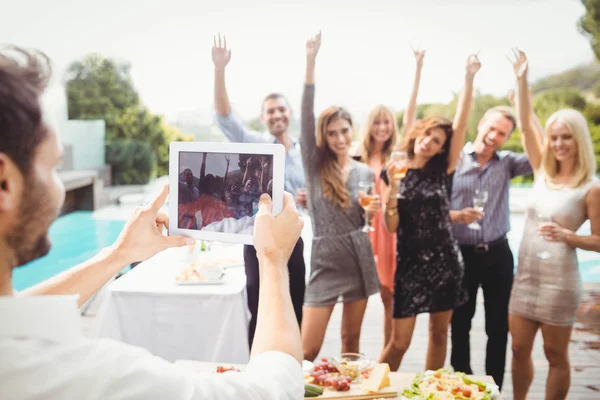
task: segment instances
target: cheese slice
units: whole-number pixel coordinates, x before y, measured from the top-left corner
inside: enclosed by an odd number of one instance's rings
[[[390,369],[387,363],[377,364],[372,370],[369,378],[362,385],[364,389],[370,392],[375,393],[385,387],[390,385],[389,375]]]

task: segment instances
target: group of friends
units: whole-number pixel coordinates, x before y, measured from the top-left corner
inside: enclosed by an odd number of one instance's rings
[[[502,388],[505,370],[508,334],[512,334],[512,370],[514,399],[524,399],[533,380],[532,347],[537,330],[541,330],[550,371],[547,380],[547,398],[565,398],[570,385],[569,340],[582,294],[576,248],[600,252],[600,183],[596,175],[596,162],[588,125],[582,113],[564,108],[551,115],[543,128],[534,112],[527,79],[528,61],[525,53],[515,48],[512,62],[516,83],[511,102],[515,107],[499,106],[489,109],[478,123],[475,142],[465,144],[474,80],[482,64],[475,53],[467,58],[462,89],[453,121],[437,116],[417,120],[417,100],[425,52],[415,49],[415,74],[410,99],[403,116],[403,136],[399,135],[395,115],[389,107],[379,105],[372,109],[362,127],[359,152],[352,152],[352,139],[355,128],[350,113],[342,107],[330,106],[314,118],[315,68],[321,44],[321,33],[306,41],[306,69],[300,114],[301,130],[299,142],[292,137],[289,127],[292,111],[288,99],[278,92],[267,95],[262,103],[261,120],[270,136],[250,131],[233,112],[226,87],[225,72],[232,55],[224,37],[215,37],[212,58],[215,68],[215,110],[219,126],[229,141],[279,143],[286,147],[285,189],[311,214],[313,233],[309,280],[305,287],[304,244],[300,238],[288,263],[292,301],[301,329],[304,359],[315,360],[320,350],[334,305],[343,302],[341,337],[343,352],[358,352],[361,328],[368,297],[379,292],[384,306],[384,344],[379,360],[397,370],[411,342],[417,314],[429,313],[429,340],[425,368],[434,370],[445,366],[448,332],[451,337],[451,365],[455,370],[471,374],[470,332],[480,286],[485,300],[486,370]],[[535,182],[527,206],[526,223],[518,257],[517,270],[507,237],[510,227],[509,192],[511,178],[534,174]],[[252,346],[258,303],[258,264],[253,246],[245,246],[245,258],[249,307],[253,315],[248,338]],[[372,182],[380,199],[362,208],[359,203],[364,182]],[[500,149],[518,127],[525,154]],[[578,228],[589,218],[593,230],[590,236],[577,235]],[[487,196],[484,210],[474,206],[474,197],[482,191]],[[391,155],[397,151],[407,154],[407,162],[401,166]],[[367,218],[375,230],[367,235],[361,228]]]
[[[12,285],[13,270],[47,254],[51,246],[47,232],[64,204],[65,190],[58,173],[63,151],[57,130],[43,108],[41,99],[51,75],[51,60],[42,52],[9,46],[0,48],[0,321],[0,386],[4,396],[13,399],[53,399],[76,398],[103,399],[300,399],[304,397],[302,359],[312,360],[318,355],[334,305],[343,302],[341,336],[343,352],[358,352],[361,328],[368,298],[379,292],[385,308],[383,345],[379,360],[397,370],[411,341],[417,314],[429,313],[429,341],[425,367],[432,370],[445,365],[448,331],[451,335],[451,365],[455,370],[471,373],[469,336],[479,288],[483,289],[487,336],[486,371],[502,387],[509,330],[512,337],[512,371],[514,399],[524,399],[533,378],[532,347],[537,331],[541,331],[549,367],[546,398],[566,398],[570,385],[569,340],[582,294],[576,249],[600,252],[600,187],[589,129],[585,118],[575,110],[561,109],[548,118],[544,129],[535,116],[528,91],[526,54],[517,50],[513,64],[516,81],[514,114],[509,107],[493,107],[479,120],[475,142],[465,144],[474,80],[481,66],[476,54],[467,57],[463,87],[453,121],[437,116],[416,120],[416,105],[425,51],[415,51],[416,73],[410,100],[404,114],[404,137],[399,137],[393,112],[386,106],[374,107],[364,125],[359,153],[350,153],[354,125],[350,113],[342,107],[328,107],[315,119],[315,68],[322,41],[320,33],[306,42],[306,70],[300,115],[301,134],[298,142],[288,132],[292,109],[283,94],[269,94],[262,103],[261,119],[271,136],[252,133],[231,110],[224,75],[232,54],[220,37],[211,51],[215,69],[215,109],[219,126],[230,141],[282,143],[286,149],[284,206],[279,216],[272,216],[270,196],[262,194],[254,226],[254,246],[244,247],[249,307],[252,315],[250,330],[251,359],[244,373],[197,375],[141,349],[112,340],[87,338],[81,333],[79,309],[126,265],[149,258],[164,249],[194,244],[191,238],[163,235],[169,219],[161,210],[168,193],[168,186],[149,204],[134,213],[115,242],[89,260],[17,294]],[[535,176],[516,268],[506,235],[509,231],[509,184],[512,177],[531,174]],[[309,208],[314,232],[309,280],[306,285],[301,232],[303,225],[294,202]],[[526,154],[499,150],[518,126]],[[365,182],[374,186],[381,199],[360,207]],[[489,193],[483,213],[474,203],[477,191]],[[577,235],[577,229],[587,220],[591,221],[591,235]],[[407,153],[407,165],[401,165],[391,156],[393,151]],[[365,218],[376,229],[369,234],[362,231]]]
[[[270,156],[265,156],[252,158],[252,155],[242,154],[225,156],[218,154],[201,153],[196,156],[202,158],[197,178],[191,168],[184,168],[179,177],[178,200],[178,228],[199,230],[214,223],[218,223],[227,218],[234,218],[238,219],[254,216],[258,210],[258,204],[261,193],[272,194],[272,160]],[[224,157],[226,165],[224,176],[206,174],[207,157]],[[237,157],[237,170],[230,171],[231,157]]]

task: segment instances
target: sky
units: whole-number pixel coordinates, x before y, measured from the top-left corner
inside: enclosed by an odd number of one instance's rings
[[[258,116],[262,98],[269,92],[278,91],[287,95],[298,118],[305,64],[305,40],[321,29],[322,45],[317,61],[316,78],[316,112],[334,104],[347,107],[357,121],[364,120],[370,108],[381,102],[397,111],[404,108],[410,93],[415,65],[411,45],[427,49],[423,70],[419,102],[448,102],[461,87],[467,55],[479,51],[482,69],[476,78],[475,87],[484,93],[503,95],[514,85],[514,76],[506,55],[517,45],[529,56],[531,80],[594,60],[588,40],[577,31],[576,21],[585,11],[579,0],[410,0],[308,0],[296,1],[270,0],[160,0],[105,0],[101,2],[60,0],[0,0],[3,17],[0,26],[0,42],[41,49],[54,59],[58,83],[67,65],[88,53],[95,52],[132,63],[132,78],[144,103],[153,111],[173,120],[185,113],[207,124],[213,120],[213,67],[211,56],[213,33],[226,33],[233,54],[226,75],[231,102],[236,112],[246,120]]]

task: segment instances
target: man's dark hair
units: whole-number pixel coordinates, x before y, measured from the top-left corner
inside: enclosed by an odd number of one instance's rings
[[[269,100],[283,100],[286,105],[291,112],[293,110],[292,109],[287,97],[282,94],[277,92],[274,92],[269,94],[264,98],[262,103],[261,112],[264,111],[264,104]]]
[[[47,132],[43,124],[43,111],[40,102],[40,98],[46,88],[51,75],[51,61],[44,53],[34,50],[28,50],[13,46],[0,46],[0,153],[6,154],[17,166],[23,175],[28,176],[32,167],[36,150],[46,136]]]

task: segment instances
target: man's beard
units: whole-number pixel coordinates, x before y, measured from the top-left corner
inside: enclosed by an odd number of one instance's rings
[[[12,251],[16,260],[16,266],[21,266],[29,262],[44,256],[49,252],[51,245],[48,235],[48,228],[57,216],[57,211],[48,200],[48,192],[44,190],[43,186],[33,179],[27,179],[25,188],[29,188],[24,194],[17,222],[13,227],[7,238],[7,244]]]

